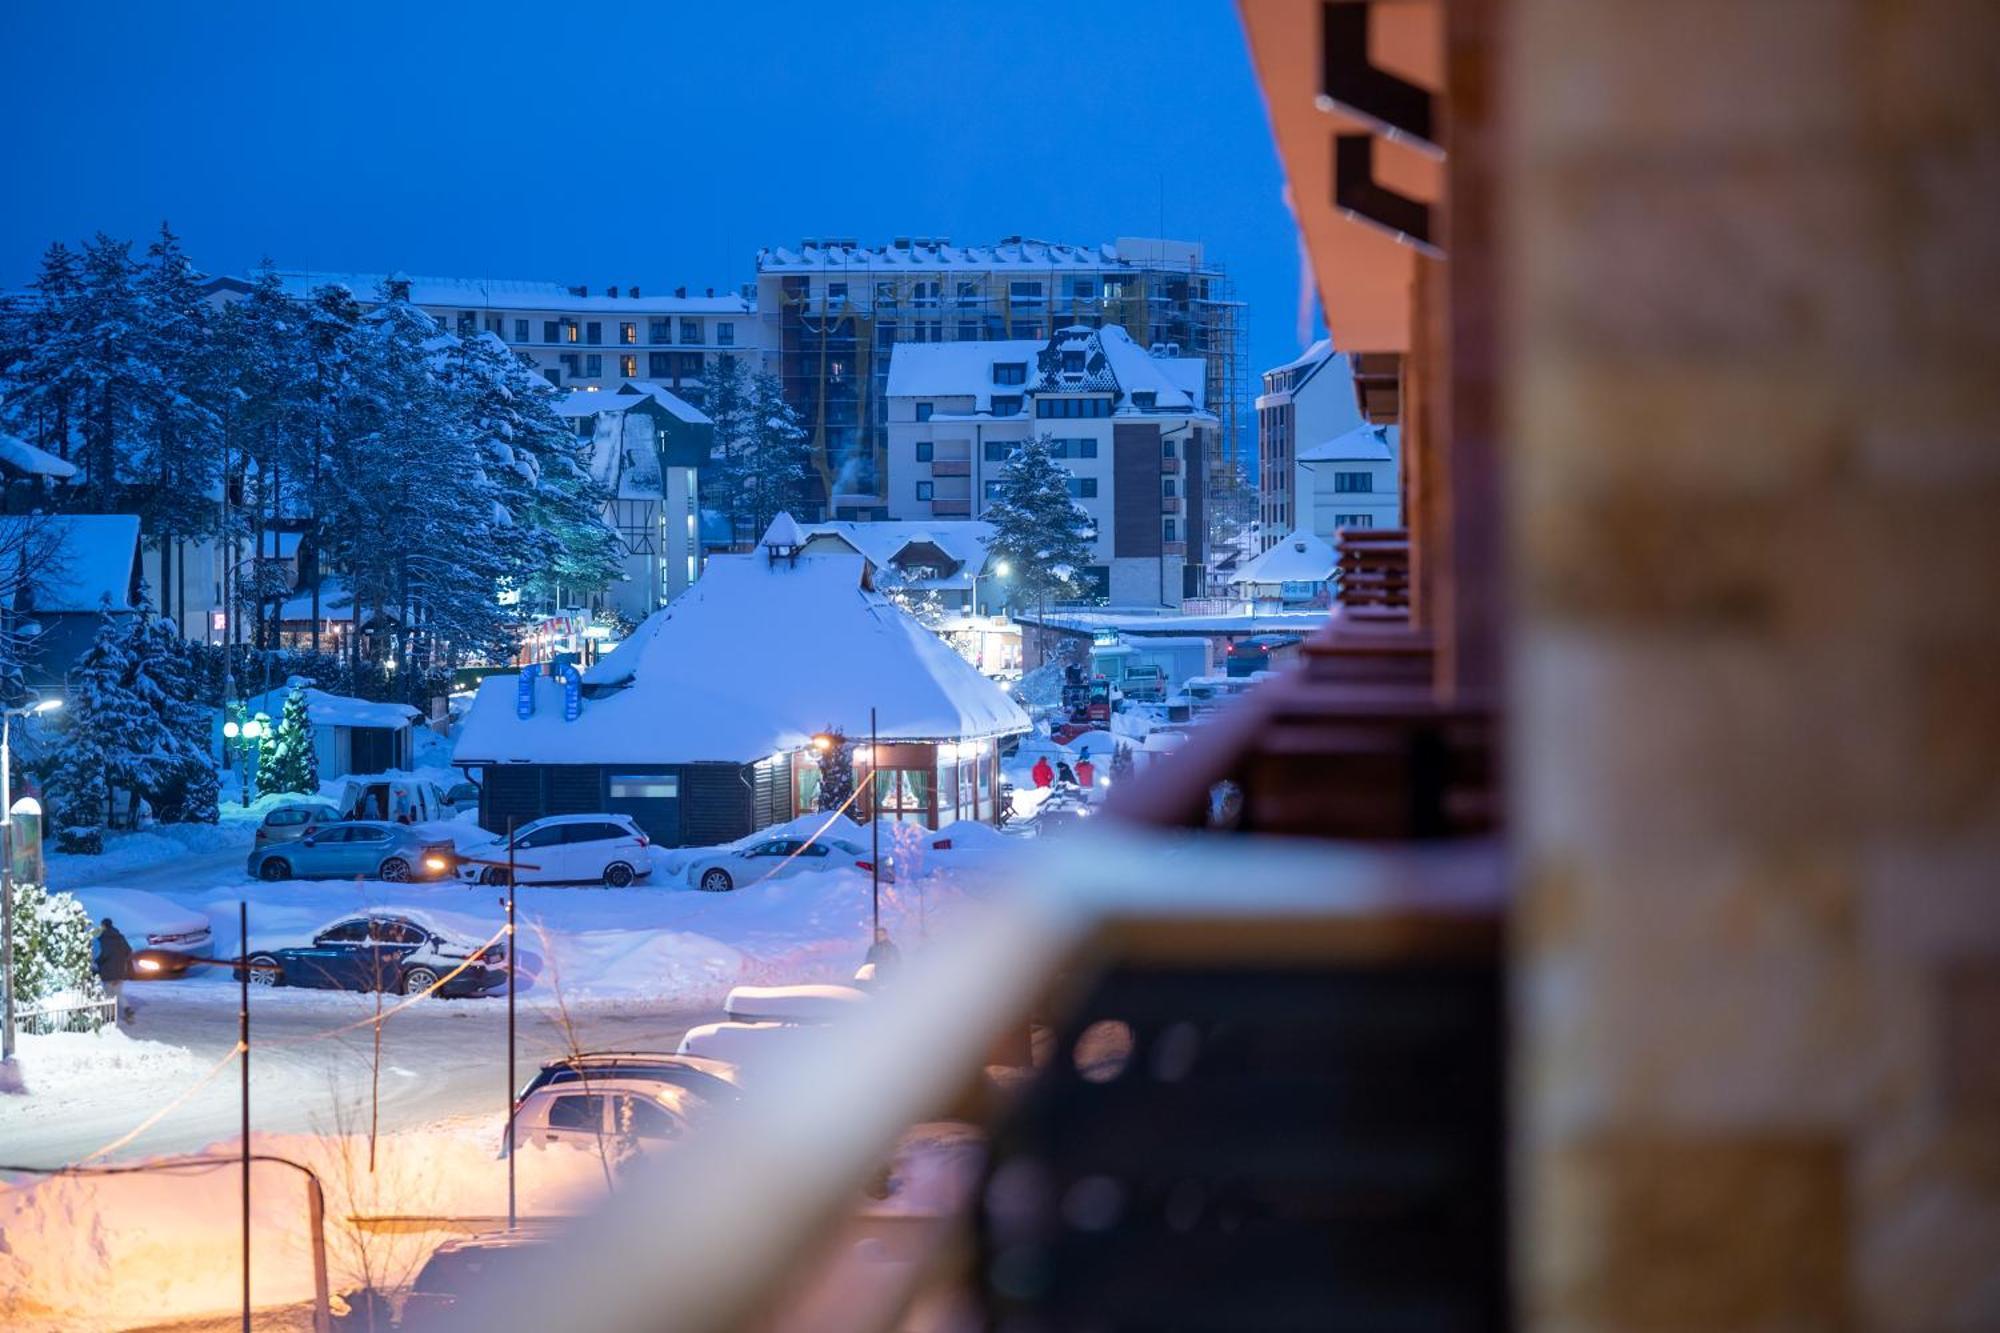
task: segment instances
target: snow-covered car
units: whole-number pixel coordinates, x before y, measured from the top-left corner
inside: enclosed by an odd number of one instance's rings
[[[866,872],[873,868],[868,847],[841,837],[823,837],[810,840],[793,836],[764,838],[741,847],[720,849],[693,859],[688,868],[688,881],[698,889],[710,892],[725,892],[771,878],[783,878],[804,873],[851,867]],[[886,851],[883,878],[889,878]]]
[[[693,862],[729,851],[746,848],[756,843],[780,837],[793,837],[805,841],[834,837],[858,845],[867,843],[869,835],[865,827],[845,815],[811,812],[781,823],[770,825],[726,843],[656,850],[656,864],[661,873],[675,879],[684,879]]]
[[[455,863],[452,842],[411,825],[357,820],[314,826],[292,842],[254,847],[246,864],[251,877],[272,882],[295,879],[371,877],[392,882],[435,879],[449,875]]]
[[[716,1105],[733,1104],[741,1096],[735,1067],[726,1062],[664,1052],[606,1051],[577,1053],[546,1063],[516,1096],[516,1104],[543,1087],[569,1083],[591,1086],[609,1078],[648,1081],[677,1088],[699,1101]]]
[[[212,926],[206,915],[146,891],[118,888],[84,888],[74,892],[88,913],[93,927],[108,916],[132,948],[131,977],[136,980],[160,980],[178,978],[196,963],[209,957],[212,951]]]
[[[437,987],[436,994],[447,999],[483,994],[505,984],[508,971],[505,948],[497,943],[486,945],[454,938],[429,920],[408,912],[380,912],[339,918],[316,932],[308,944],[254,950],[246,960],[251,984],[414,994]]]
[[[316,797],[300,797],[287,800],[270,808],[260,822],[254,836],[254,847],[261,849],[277,843],[296,841],[311,829],[339,821],[339,815],[333,802]]]
[[[533,821],[516,829],[513,842],[516,877],[521,884],[600,883],[618,889],[652,873],[648,839],[629,815],[600,813],[555,815]],[[465,847],[458,877],[468,882],[503,885],[508,877],[508,841],[502,837]]]
[[[741,1077],[753,1078],[774,1059],[783,1059],[786,1052],[823,1037],[818,1026],[792,1023],[724,1021],[697,1025],[684,1034],[679,1046],[679,1053],[727,1062],[737,1068]]]
[[[684,1136],[706,1103],[682,1088],[643,1078],[620,1077],[548,1084],[526,1095],[515,1108],[501,1153],[562,1144],[644,1151],[668,1145]]]
[[[477,1234],[444,1242],[426,1260],[406,1293],[368,1287],[338,1293],[329,1301],[335,1333],[385,1333],[389,1330],[413,1331],[442,1326],[457,1303],[469,1295],[491,1288],[509,1269],[521,1252],[550,1244],[560,1233],[556,1225],[524,1221],[516,1230]]]

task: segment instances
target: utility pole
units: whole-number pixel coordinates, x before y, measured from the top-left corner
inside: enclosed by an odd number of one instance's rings
[[[516,870],[515,834],[516,817],[510,814],[507,827],[508,856],[506,965],[508,969],[507,1050],[507,1149],[508,1231],[513,1231],[517,1224],[516,1166],[517,1146],[515,1142],[514,1103],[516,1084]]]
[[[880,852],[880,820],[879,799],[881,794],[879,742],[877,726],[877,708],[870,706],[870,748],[869,781],[871,785],[869,808],[871,819],[871,891],[872,925],[871,944],[879,938],[880,926],[879,894],[881,857]]]
[[[247,902],[239,899],[239,1018],[241,1117],[241,1233],[242,1255],[242,1333],[251,1333],[251,1190],[249,1001],[250,981],[247,942]]]

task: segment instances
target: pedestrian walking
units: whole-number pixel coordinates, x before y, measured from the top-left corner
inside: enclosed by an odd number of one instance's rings
[[[112,1001],[123,1022],[130,1023],[134,1011],[123,999],[123,986],[130,976],[132,949],[127,939],[108,916],[102,919],[99,930],[93,940],[92,951],[93,967],[107,995]]]

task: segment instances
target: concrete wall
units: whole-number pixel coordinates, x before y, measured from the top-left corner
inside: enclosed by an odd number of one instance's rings
[[[1496,344],[1509,355],[1516,824],[1525,895],[1517,924],[1523,1324],[1560,1329],[1963,1329],[2000,1327],[2000,443],[2000,64],[2000,8],[1986,0],[1511,0],[1503,100],[1508,312]]]

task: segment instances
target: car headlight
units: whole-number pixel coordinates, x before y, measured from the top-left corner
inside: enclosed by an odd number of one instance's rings
[[[434,873],[440,873],[448,869],[448,863],[445,858],[435,855],[425,856],[423,863],[425,868]]]
[[[136,972],[158,972],[163,968],[159,960],[151,958],[138,958],[133,960],[133,967]]]

